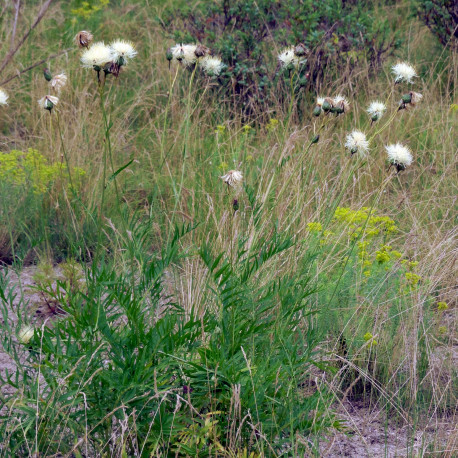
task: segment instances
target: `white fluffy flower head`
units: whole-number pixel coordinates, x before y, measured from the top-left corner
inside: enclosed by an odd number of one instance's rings
[[[325,100],[325,97],[317,97],[316,106],[317,106],[321,107],[323,104]]]
[[[9,97],[6,92],[2,89],[0,87],[0,105],[7,105],[7,101]]]
[[[190,66],[197,62],[197,57],[195,53],[197,45],[193,44],[177,44],[170,49],[173,59],[181,63],[186,66]]]
[[[113,59],[114,61],[119,62],[122,58],[122,64],[120,61],[120,65],[125,65],[128,61],[136,56],[137,52],[131,42],[123,40],[116,40],[109,45],[112,51]]]
[[[387,150],[388,159],[391,164],[395,165],[398,171],[403,170],[408,166],[410,166],[413,160],[411,152],[409,148],[399,143],[395,143],[397,144],[393,144],[385,146],[386,152]]]
[[[413,79],[417,74],[414,68],[409,64],[405,62],[400,62],[392,67],[392,72],[395,77],[395,83],[405,82],[412,83]]]
[[[231,187],[235,187],[241,184],[243,177],[242,173],[240,171],[232,170],[226,174],[220,177],[227,185]]]
[[[286,69],[297,68],[301,65],[306,64],[306,59],[298,56],[295,53],[295,47],[285,48],[278,56],[278,59],[281,67]]]
[[[91,47],[84,51],[81,57],[81,61],[84,67],[89,68],[94,68],[99,70],[108,63],[113,61],[113,50],[102,42],[96,42]]]
[[[59,101],[58,97],[57,97],[50,95],[46,95],[46,96],[38,100],[38,103],[41,108],[52,111],[52,109]]]
[[[63,73],[57,75],[52,78],[49,85],[59,93],[62,88],[66,85],[68,79],[65,73],[61,72]]]
[[[225,65],[221,60],[219,57],[207,55],[200,60],[200,63],[203,69],[208,75],[212,76],[216,76],[220,75],[221,71],[224,69]]]
[[[364,157],[369,149],[369,142],[366,137],[366,136],[362,131],[355,130],[346,136],[346,140],[345,147],[350,150],[351,154],[358,153],[362,157]]]
[[[374,101],[372,102],[371,102],[367,110],[367,111],[371,117],[372,121],[376,121],[380,119],[384,114],[386,110],[386,105],[383,103],[379,101]]]

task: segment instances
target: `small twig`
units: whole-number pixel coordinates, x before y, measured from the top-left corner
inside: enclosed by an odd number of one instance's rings
[[[18,17],[21,4],[21,0],[16,0],[15,5],[15,13],[13,25],[13,29],[11,39],[11,50],[13,47],[16,34]]]
[[[22,46],[29,36],[33,29],[37,26],[44,16],[53,0],[47,0],[40,10],[32,25],[19,41],[17,45],[11,49],[5,57],[3,61],[0,65],[0,75],[7,65],[17,52]]]
[[[45,59],[43,59],[30,66],[10,77],[0,83],[0,87],[6,84],[12,80],[29,71],[49,61],[50,60],[60,56],[70,51],[76,50],[73,48],[69,48],[49,56]]]

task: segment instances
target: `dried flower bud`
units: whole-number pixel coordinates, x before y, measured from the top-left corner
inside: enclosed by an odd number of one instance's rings
[[[294,48],[294,54],[295,52],[296,56],[301,56],[299,57],[305,56],[308,54],[308,50],[304,44],[300,43]]]
[[[199,58],[210,54],[210,49],[204,45],[198,44],[194,52],[195,56]]]
[[[93,35],[88,31],[79,31],[75,37],[75,42],[79,48],[88,48],[92,42],[93,40]]]

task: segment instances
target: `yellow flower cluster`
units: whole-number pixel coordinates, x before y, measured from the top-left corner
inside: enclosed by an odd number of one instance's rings
[[[388,245],[382,245],[379,250],[376,251],[376,259],[380,265],[381,264],[391,261],[391,257],[389,251],[392,247]]]
[[[226,126],[222,125],[217,125],[216,128],[215,133],[220,134],[220,135],[224,133],[226,130]]]
[[[279,121],[277,119],[273,118],[272,117],[267,125],[266,123],[266,128],[268,131],[272,131],[276,129],[279,123]]]
[[[373,335],[369,332],[367,332],[363,337],[366,342],[371,341],[370,346],[376,346],[377,344],[377,342],[374,338],[373,340]]]
[[[62,178],[67,179],[66,168],[66,164],[58,163],[48,164],[46,158],[36,150],[29,148],[27,152],[15,150],[8,153],[0,153],[0,184],[5,183],[19,186],[29,184],[32,188],[34,193],[39,194],[44,193],[56,179]],[[86,172],[80,168],[73,168],[72,173],[75,178],[84,176]]]
[[[409,286],[414,287],[418,284],[421,278],[420,276],[412,272],[406,272],[405,277]]]
[[[438,306],[437,310],[440,311],[444,311],[448,309],[448,306],[446,302],[438,302],[437,305]]]
[[[335,212],[334,217],[335,221],[347,224],[348,228],[351,232],[351,238],[354,239],[358,238],[363,235],[367,238],[372,238],[382,233],[390,234],[398,231],[394,221],[387,216],[378,216],[373,211],[372,216],[369,216],[370,208],[364,207],[359,210],[353,210],[347,207],[338,207]]]
[[[109,5],[109,0],[94,0],[90,1],[83,1],[80,7],[72,9],[71,11],[73,15],[83,17],[81,18],[87,19],[91,17],[95,13],[99,11]]]
[[[321,232],[322,230],[322,224],[318,222],[311,222],[307,224],[307,227],[310,232]]]

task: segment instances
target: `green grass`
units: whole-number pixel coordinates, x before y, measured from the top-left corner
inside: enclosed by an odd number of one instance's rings
[[[349,80],[328,72],[319,95],[345,94],[352,106],[349,114],[312,117],[316,94],[300,90],[293,100],[287,81],[273,95],[272,109],[247,120],[224,97],[217,83],[166,61],[165,49],[172,44],[156,20],[163,7],[142,2],[116,2],[87,19],[75,18],[66,4],[57,2],[3,73],[0,80],[62,49],[72,49],[47,64],[54,74],[63,69],[70,79],[51,115],[35,102],[49,91],[40,66],[3,85],[10,95],[9,105],[0,109],[0,260],[0,298],[3,316],[1,343],[18,367],[16,374],[0,372],[6,392],[0,395],[0,455],[137,456],[320,456],[319,439],[344,426],[335,411],[339,401],[351,398],[387,411],[390,417],[416,431],[425,431],[431,421],[456,414],[456,377],[452,363],[456,300],[453,294],[456,250],[456,56],[441,48],[421,25],[401,13],[408,3],[399,1],[391,14],[403,24],[405,44],[376,76],[363,61]],[[91,29],[97,40],[132,39],[139,53],[116,80],[108,77],[102,94],[93,71],[81,67],[71,39],[79,29]],[[396,111],[406,85],[393,85],[389,67],[398,57],[410,60],[420,75],[414,87],[425,96],[416,109]],[[407,143],[415,156],[413,164],[398,175],[387,162],[384,144]],[[369,155],[363,159],[344,150],[345,135],[357,127],[372,139]],[[36,263],[35,286],[43,304],[29,303],[29,290],[15,286],[14,273]],[[365,110],[372,99],[387,100],[388,114],[372,126]],[[233,168],[244,175],[243,186],[233,190],[219,178]],[[6,162],[12,151],[25,151],[38,150],[39,166],[26,161],[28,156]],[[13,10],[8,8],[0,23],[1,38],[8,43]],[[439,429],[429,451],[437,453],[446,448]],[[34,336],[22,343],[19,330],[32,323]],[[47,311],[41,319],[32,313],[39,305]],[[37,12],[32,7],[25,15],[29,19]],[[437,356],[447,355],[438,367]],[[27,26],[20,21],[19,36]],[[310,142],[319,131],[319,143]]]

